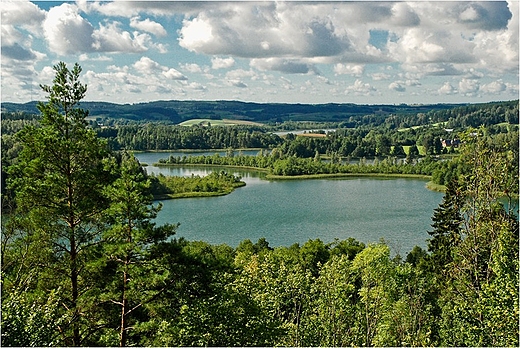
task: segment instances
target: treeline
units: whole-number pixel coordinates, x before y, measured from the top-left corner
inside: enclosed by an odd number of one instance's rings
[[[166,159],[161,159],[157,165],[181,165],[192,164],[247,167],[257,168],[267,170],[270,174],[284,176],[291,176],[325,174],[345,174],[349,173],[366,174],[373,174],[377,173],[388,174],[399,174],[432,175],[434,171],[440,167],[439,162],[430,156],[420,160],[414,160],[410,162],[403,161],[399,161],[394,157],[386,158],[382,160],[375,159],[372,163],[367,163],[366,159],[362,159],[357,163],[341,163],[339,157],[334,157],[329,161],[322,161],[319,155],[313,158],[303,158],[292,155],[285,155],[280,153],[277,149],[273,149],[269,154],[261,150],[257,156],[236,155],[232,156],[220,156],[218,153],[210,156],[203,155],[199,156],[171,156]]]
[[[150,122],[160,121],[176,124],[190,119],[199,118],[220,119],[228,119],[247,120],[266,123],[271,122],[300,121],[336,122],[346,121],[352,124],[361,125],[364,121],[375,122],[381,122],[388,114],[410,114],[425,113],[432,110],[441,110],[451,108],[461,104],[409,105],[403,104],[395,105],[327,104],[295,104],[273,103],[255,103],[235,101],[182,101],[170,100],[128,104],[118,104],[103,102],[82,102],[82,106],[90,111],[90,115],[106,122],[107,120],[114,119]],[[21,111],[32,113],[37,112],[37,102],[31,102],[24,104],[18,104],[6,102],[2,104],[2,112]]]
[[[133,125],[121,126],[115,128],[98,129],[99,136],[109,139],[110,143],[114,149],[149,150],[203,149],[222,149],[230,147],[237,148],[268,148],[273,147],[281,143],[281,138],[259,127],[245,126],[212,126],[208,127],[198,126],[187,127],[158,124]]]

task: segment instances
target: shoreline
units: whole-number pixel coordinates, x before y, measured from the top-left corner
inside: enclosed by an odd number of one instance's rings
[[[266,180],[279,181],[286,180],[303,180],[344,178],[367,177],[396,179],[400,178],[403,179],[409,179],[428,180],[425,186],[428,190],[439,192],[445,192],[446,186],[436,184],[431,181],[432,177],[430,175],[418,174],[381,173],[334,173],[332,174],[312,174],[289,176],[285,176],[270,174],[266,174],[264,178]],[[162,167],[166,167],[170,166],[173,167],[178,166],[183,167],[187,166],[200,167],[221,167],[248,170],[252,170],[264,173],[270,172],[268,169],[245,166],[239,166],[216,164],[178,164],[158,163],[154,163],[153,166]]]

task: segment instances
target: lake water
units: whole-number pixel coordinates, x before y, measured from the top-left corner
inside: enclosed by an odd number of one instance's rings
[[[254,242],[263,237],[273,246],[289,246],[295,243],[303,244],[310,239],[318,238],[327,243],[339,239],[354,238],[365,243],[374,242],[384,239],[390,246],[393,252],[404,256],[416,245],[426,247],[433,211],[442,200],[443,194],[425,189],[425,180],[362,178],[273,181],[264,180],[260,172],[224,168],[229,172],[241,176],[247,185],[226,196],[206,198],[192,198],[162,201],[163,207],[156,220],[159,224],[166,223],[181,223],[176,235],[191,240],[201,240],[214,244],[226,244],[235,247],[246,238]],[[135,156],[142,162],[151,165],[146,168],[149,173],[162,173],[166,175],[205,175],[220,168],[208,167],[155,167],[150,164],[176,153],[140,153]]]

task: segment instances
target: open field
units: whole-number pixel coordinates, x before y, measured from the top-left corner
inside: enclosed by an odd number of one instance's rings
[[[185,126],[191,126],[195,125],[210,126],[210,125],[217,126],[224,126],[243,125],[247,125],[262,126],[262,124],[256,122],[241,120],[221,119],[223,120],[213,119],[193,119],[182,122],[178,125]]]
[[[426,127],[441,127],[446,125],[448,123],[446,122],[436,122],[438,123],[433,123],[431,124],[414,126],[406,128],[401,128],[397,130],[400,132],[402,132],[407,131],[413,129],[418,129]]]
[[[303,133],[301,134],[297,134],[297,136],[308,137],[320,138],[324,138],[328,135],[325,134],[317,133]]]

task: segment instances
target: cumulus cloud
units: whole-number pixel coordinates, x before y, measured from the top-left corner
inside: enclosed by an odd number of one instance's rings
[[[5,57],[21,61],[33,60],[37,58],[37,56],[32,50],[24,48],[17,43],[10,45],[2,45],[1,50],[2,56]]]
[[[472,79],[468,79],[464,78],[459,82],[458,87],[459,93],[460,93],[467,96],[475,96],[479,92],[480,86],[478,80]]]
[[[84,77],[89,87],[89,93],[109,97],[123,96],[125,93],[136,94],[143,94],[138,97],[142,99],[144,95],[155,95],[156,99],[160,95],[182,94],[180,86],[187,84],[187,78],[181,73],[175,69],[162,65],[148,57],[142,57],[131,65],[118,66],[114,65],[110,65],[102,72],[98,72],[90,70],[85,73]]]
[[[235,61],[232,57],[226,58],[213,57],[211,60],[212,65],[212,69],[225,69],[230,68],[235,65]]]
[[[481,88],[482,91],[490,94],[498,94],[507,90],[507,85],[500,79],[486,84],[484,84]]]
[[[188,80],[185,76],[174,68],[170,68],[163,66],[158,63],[147,57],[141,57],[139,61],[135,62],[133,66],[140,74],[147,76],[156,76],[160,74],[166,78],[172,80]]]
[[[149,20],[151,19],[140,20],[139,17],[133,17],[130,21],[130,26],[136,29],[142,30],[152,34],[156,36],[163,37],[167,35],[167,33],[163,26],[159,23]]]
[[[32,35],[40,36],[42,31],[42,23],[45,18],[45,11],[41,10],[38,6],[31,2],[22,0],[18,1],[8,1],[2,1],[1,22],[3,27],[5,25],[19,26],[24,29],[29,31]],[[2,41],[4,38],[2,35]]]
[[[148,50],[147,44],[150,40],[150,36],[147,34],[136,32],[130,33],[121,29],[121,23],[117,22],[112,22],[105,25],[101,24],[99,29],[95,31],[92,35],[95,41],[92,45],[96,51],[107,52],[117,52],[138,53]]]
[[[359,76],[363,75],[364,71],[364,66],[362,65],[357,65],[343,64],[339,63],[334,66],[334,72],[337,74],[341,75],[345,74],[355,76]]]
[[[201,74],[196,78],[216,79],[224,77],[220,87],[246,87],[257,92],[259,84],[297,90],[308,95],[317,91],[317,85],[334,84],[337,91],[362,96],[375,94],[386,89],[403,92],[415,86],[424,86],[421,96],[427,91],[436,95],[457,95],[470,98],[488,95],[510,95],[519,88],[513,76],[518,76],[519,46],[519,4],[517,0],[497,1],[432,1],[294,2],[290,1],[268,2],[129,1],[117,2],[81,0],[48,6],[49,12],[26,0],[2,1],[2,79],[6,83],[27,91],[43,73],[34,69],[34,64],[47,58],[48,53],[54,60],[69,55],[100,69],[110,60],[117,61],[117,53],[139,54],[133,63],[91,74],[98,83],[95,88],[110,94],[117,90],[150,93],[187,93],[198,89],[181,72],[163,63],[154,53],[167,53],[169,48],[178,45],[183,49],[210,57],[199,57],[191,63],[182,52],[179,69],[184,72]],[[281,75],[310,74],[315,85],[290,84],[279,79]],[[237,65],[238,58],[249,59],[250,70],[227,70]],[[445,76],[450,77],[449,82],[432,88],[429,82]],[[168,33],[166,23],[179,24],[178,31]],[[346,88],[350,75],[358,80]],[[394,70],[383,70],[381,62]],[[267,75],[266,71],[276,71],[275,76]],[[372,79],[373,86],[365,82],[366,78]],[[122,87],[115,86],[116,81],[122,83]],[[162,87],[153,88],[153,82]]]
[[[181,68],[189,72],[194,73],[201,73],[202,71],[202,69],[198,64],[194,63],[188,63],[184,64],[181,64]]]
[[[378,72],[380,73],[374,73],[370,75],[374,81],[387,80],[391,78],[391,75],[386,73]]]
[[[43,31],[50,49],[54,52],[61,55],[95,52],[112,52],[137,53],[146,51],[151,47],[156,47],[159,51],[166,52],[164,46],[158,45],[154,45],[149,34],[136,31],[131,33],[122,29],[122,23],[115,21],[100,23],[98,30],[87,20],[80,15],[78,7],[68,3],[64,3],[59,6],[52,7],[49,11],[43,23]],[[134,19],[133,24],[141,27],[146,26],[151,27],[154,23],[143,21],[140,22]]]
[[[450,82],[445,82],[442,87],[441,87],[436,91],[441,95],[452,95],[457,93],[457,90],[452,86]]]
[[[94,40],[93,38],[94,28],[89,22],[79,15],[78,11],[76,6],[66,3],[64,3],[59,6],[52,7],[49,11],[43,24],[44,34],[47,40],[49,47],[53,52],[64,55],[75,53],[89,52],[93,50],[94,46]]]
[[[370,83],[364,83],[361,79],[357,79],[354,83],[353,85],[347,87],[346,92],[347,94],[352,93],[356,95],[365,96],[371,95],[372,94],[377,91],[377,89],[369,84]]]
[[[388,87],[390,88],[389,89],[399,92],[404,92],[406,91],[406,87],[402,84],[404,83],[400,81],[397,81],[390,83]]]
[[[193,18],[185,19],[180,34],[179,43],[183,47],[193,52],[217,55],[230,55],[249,58],[269,58],[290,56],[295,58],[339,55],[350,47],[350,42],[345,35],[338,35],[332,22],[326,17],[319,17],[303,7],[288,3],[246,3],[224,3],[219,10],[203,11]],[[298,14],[292,11],[299,10]]]
[[[246,88],[249,86],[243,82],[239,80],[227,80],[227,81],[230,86],[242,88]]]
[[[167,79],[172,80],[187,80],[187,77],[185,76],[180,72],[173,68],[171,68],[167,70],[162,72],[162,75],[166,77]]]

